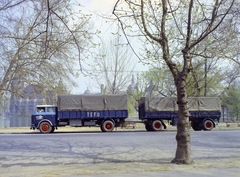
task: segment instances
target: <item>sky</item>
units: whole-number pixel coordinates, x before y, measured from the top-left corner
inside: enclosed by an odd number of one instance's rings
[[[113,10],[114,5],[116,1],[117,0],[81,0],[83,1],[78,2],[85,8],[82,8],[83,12],[85,13],[89,13],[93,14],[95,13],[105,15],[111,15]],[[78,86],[73,88],[71,92],[71,93],[76,94],[80,94],[84,93],[84,91],[88,89],[93,93],[101,92],[100,91],[100,87],[99,89],[92,85],[97,84],[89,77],[85,77],[82,75],[80,75],[77,80]],[[103,37],[103,39],[107,39],[110,35],[113,29],[113,27],[108,23],[106,23],[106,19],[103,19],[98,16],[94,15],[93,17],[94,27],[101,31],[101,37]],[[137,60],[136,56],[135,55],[131,56],[134,58],[136,65],[135,70],[138,71],[142,71],[147,70],[147,67],[142,65],[141,63],[137,63]],[[131,83],[130,81],[129,86]]]

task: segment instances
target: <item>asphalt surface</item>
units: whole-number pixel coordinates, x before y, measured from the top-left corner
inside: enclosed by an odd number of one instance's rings
[[[94,132],[91,132],[92,128],[89,128],[90,132],[79,131],[71,133],[67,133],[68,129],[62,131],[58,130],[53,134],[44,135],[35,131],[31,131],[27,128],[18,129],[10,128],[6,130],[0,129],[0,150],[0,177],[5,177],[7,173],[5,170],[7,169],[11,170],[18,166],[21,169],[30,169],[35,166],[41,167],[45,168],[46,162],[53,165],[53,167],[68,167],[64,164],[72,164],[76,163],[76,157],[78,161],[77,165],[80,170],[88,165],[93,167],[92,171],[101,170],[104,172],[103,166],[98,166],[103,162],[107,166],[118,165],[123,162],[126,166],[131,165],[132,161],[136,163],[131,167],[142,168],[147,164],[164,165],[166,161],[169,162],[173,156],[176,146],[174,129],[166,130],[163,132],[146,132],[140,129],[131,129],[119,130],[125,132],[101,133],[98,129]],[[211,132],[192,132],[191,139],[192,152],[193,160],[199,162],[203,161],[211,164],[206,168],[202,168],[197,164],[197,169],[189,169],[184,166],[174,169],[146,171],[135,171],[123,170],[117,174],[116,172],[105,174],[87,174],[75,175],[71,174],[69,177],[153,177],[159,176],[164,177],[176,176],[191,177],[205,176],[206,177],[240,177],[240,155],[240,143],[239,139],[240,127],[235,126],[227,127],[224,123]],[[55,174],[51,175],[47,174],[39,174],[38,177],[47,177],[52,176],[61,177],[61,171],[59,175]],[[220,164],[226,161],[231,164],[226,168]],[[134,152],[130,156],[126,153],[130,151]],[[9,172],[9,177],[16,177]],[[113,154],[111,156],[107,150]],[[159,164],[159,160],[164,162]],[[137,131],[132,134],[131,131]],[[119,142],[115,142],[118,138]],[[143,138],[145,138],[142,145]],[[161,156],[158,155],[162,152]]]
[[[163,177],[186,177],[240,177],[240,168],[226,168],[228,169],[212,168],[214,169],[200,170],[182,171],[178,170],[170,171],[157,172],[145,173],[124,174],[120,175],[122,174],[106,175],[108,174],[100,175],[91,175],[91,177],[158,177],[156,176]],[[90,177],[89,175],[85,176],[87,175],[82,176],[81,174],[81,177]],[[80,177],[78,176],[72,176],[75,177]]]

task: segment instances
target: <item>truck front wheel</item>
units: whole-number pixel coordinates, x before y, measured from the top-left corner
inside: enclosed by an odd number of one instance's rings
[[[159,120],[155,120],[152,122],[152,127],[150,128],[154,131],[158,131],[162,130],[163,126],[161,121]]]
[[[203,123],[203,130],[207,131],[211,131],[214,127],[214,123],[210,120],[205,120]]]
[[[41,133],[49,133],[53,132],[53,128],[49,122],[44,122],[40,123],[39,129]]]
[[[103,122],[101,126],[102,133],[103,132],[109,132],[113,131],[114,127],[114,125],[113,121],[109,120],[107,120]]]

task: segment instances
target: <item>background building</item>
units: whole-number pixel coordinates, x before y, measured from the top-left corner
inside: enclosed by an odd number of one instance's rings
[[[9,109],[5,110],[5,115],[4,113],[3,121],[0,122],[0,126],[3,127],[23,127],[30,126],[31,116],[36,106],[37,105],[41,104],[45,104],[56,105],[57,95],[58,94],[62,94],[66,93],[66,90],[63,85],[61,79],[60,80],[58,86],[51,90],[47,89],[41,87],[41,85],[28,85],[24,86],[24,84],[19,83],[19,82],[16,78],[11,84],[11,90],[12,90],[9,103]]]

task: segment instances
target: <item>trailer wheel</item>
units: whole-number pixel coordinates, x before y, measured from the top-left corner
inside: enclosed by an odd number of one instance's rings
[[[114,127],[114,125],[113,121],[109,120],[107,120],[103,122],[101,126],[102,133],[103,132],[109,132],[113,131]]]
[[[49,122],[44,122],[40,123],[39,129],[41,133],[50,133],[54,131],[53,128]]]
[[[159,120],[154,120],[151,125],[151,129],[154,131],[158,131],[162,130],[163,126],[161,121]]]
[[[205,120],[203,123],[203,130],[207,131],[211,131],[214,127],[214,123],[210,120]]]
[[[202,129],[202,127],[201,127],[199,122],[191,122],[191,125],[194,131],[201,131]]]

